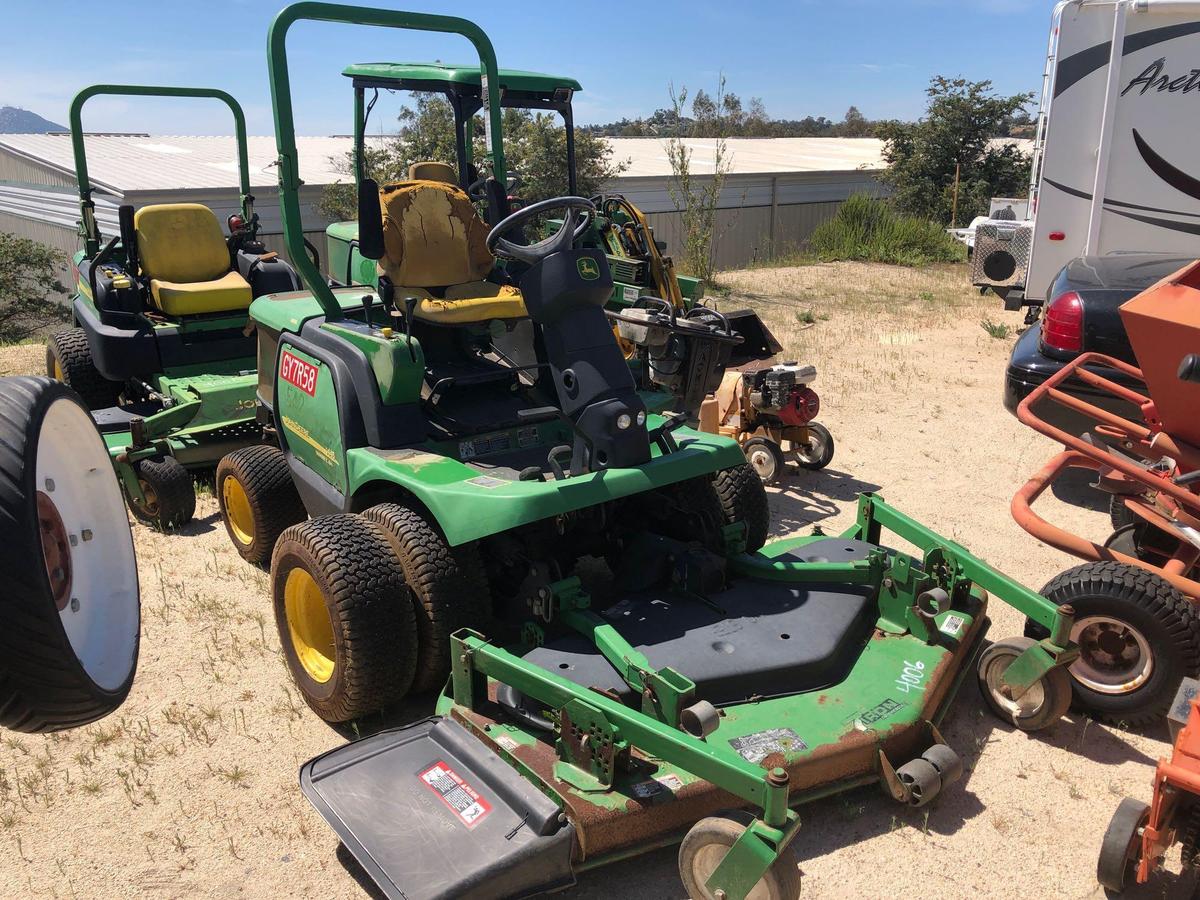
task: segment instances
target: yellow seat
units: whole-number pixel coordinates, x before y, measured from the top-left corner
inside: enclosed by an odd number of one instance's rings
[[[179,316],[240,310],[248,307],[252,299],[251,287],[240,274],[230,270],[229,251],[216,216],[204,205],[191,203],[147,205],[136,212],[134,222],[141,272],[151,279],[151,298],[160,311],[168,315]]]
[[[412,163],[408,170],[408,179],[412,181],[425,180],[441,182],[452,185],[458,185],[457,173],[453,166],[443,162],[430,161]]]
[[[432,324],[451,325],[524,317],[528,314],[518,288],[487,282],[496,260],[484,244],[488,230],[465,192],[453,184],[427,178],[384,186],[381,190],[385,254],[378,267],[393,282],[398,302],[408,297],[419,297],[414,316]],[[435,174],[430,167],[442,164],[427,163],[413,166],[414,173]]]

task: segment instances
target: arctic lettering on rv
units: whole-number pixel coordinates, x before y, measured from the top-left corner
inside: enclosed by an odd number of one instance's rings
[[[1159,92],[1186,93],[1200,89],[1200,68],[1194,68],[1187,74],[1172,78],[1165,74],[1166,57],[1158,59],[1130,82],[1122,91],[1121,97],[1140,85],[1139,93],[1143,95],[1153,88]]]

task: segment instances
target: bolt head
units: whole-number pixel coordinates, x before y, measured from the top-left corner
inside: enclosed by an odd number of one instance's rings
[[[81,539],[86,542],[92,540],[94,536],[93,531],[85,528],[81,530]]]
[[[47,492],[53,492],[55,489],[55,484],[54,480],[50,478],[46,478],[44,482],[45,486]]]
[[[80,608],[80,600],[76,597],[72,597],[70,601],[70,608],[72,612],[78,612]]]

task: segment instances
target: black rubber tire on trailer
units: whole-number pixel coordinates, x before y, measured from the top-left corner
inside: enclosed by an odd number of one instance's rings
[[[1115,494],[1110,496],[1109,515],[1113,530],[1117,531],[1128,525],[1141,521],[1138,517],[1131,512],[1125,504],[1123,495]]]
[[[326,722],[339,723],[376,713],[402,700],[412,686],[416,665],[418,641],[412,601],[401,568],[381,527],[357,514],[338,514],[312,519],[286,529],[276,544],[271,565],[272,597],[277,627],[289,671],[306,702]]]
[[[136,559],[128,521],[106,449],[84,405],[68,386],[47,378],[15,377],[0,379],[0,534],[0,656],[0,726],[24,732],[47,732],[91,723],[117,708],[129,693],[137,663],[140,624]]]
[[[797,462],[801,467],[814,471],[822,470],[831,462],[835,451],[835,441],[830,431],[824,426],[816,422],[810,422],[807,426],[809,430],[811,439],[810,445],[807,450],[796,449],[794,453]]]
[[[679,873],[689,896],[695,900],[715,900],[715,896],[704,887],[708,878],[751,821],[751,816],[741,811],[719,814],[701,819],[686,834],[680,846],[678,857]],[[785,848],[754,887],[769,900],[799,900],[801,889],[801,875],[796,858],[790,848]]]
[[[1105,832],[1097,865],[1097,880],[1104,887],[1114,892],[1120,893],[1128,884],[1141,853],[1142,830],[1149,821],[1151,809],[1148,805],[1133,798],[1126,797],[1122,799]]]
[[[1114,673],[1114,685],[1123,686],[1111,693],[1094,689],[1084,682],[1100,683],[1087,675],[1096,657],[1085,640],[1081,645],[1081,659],[1070,667],[1076,706],[1104,722],[1127,727],[1151,723],[1164,715],[1182,678],[1200,673],[1200,620],[1193,605],[1160,575],[1129,565],[1106,561],[1087,563],[1061,573],[1042,589],[1042,594],[1059,605],[1069,604],[1074,608],[1076,625],[1071,636],[1076,642],[1097,632],[1084,633],[1087,628],[1101,628],[1106,620],[1122,624],[1125,633],[1115,632],[1127,647],[1131,643],[1150,663],[1150,671],[1136,673],[1141,682],[1132,688],[1122,687],[1136,680]],[[1037,640],[1046,636],[1045,629],[1032,622],[1026,622],[1025,634]]]
[[[293,481],[292,474],[285,455],[279,448],[267,445],[242,447],[228,454],[220,460],[216,469],[214,486],[226,531],[239,555],[254,566],[269,563],[276,542],[286,528],[304,521],[307,517],[307,512]]]
[[[122,385],[104,378],[95,366],[85,331],[81,328],[73,328],[52,334],[46,345],[47,376],[61,380],[78,393],[86,406],[91,411],[108,408],[115,405],[118,401]]]
[[[145,502],[136,501],[126,493],[126,498],[131,512],[139,522],[161,531],[171,531],[182,527],[192,520],[195,512],[196,500],[194,481],[187,469],[172,456],[156,456],[137,461],[132,465],[145,497]]]
[[[751,553],[757,551],[765,544],[770,526],[770,512],[768,500],[762,481],[749,463],[720,471],[713,477],[712,482],[719,500],[725,525],[740,521],[746,524],[746,550]]]
[[[437,526],[418,511],[397,503],[385,503],[370,508],[362,515],[383,529],[402,568],[405,580],[413,595],[418,641],[416,672],[412,691],[422,691],[443,687],[450,671],[450,635],[464,626],[486,632],[490,616],[490,597],[482,560],[476,545],[470,543],[451,548]]]
[[[984,699],[997,716],[1022,731],[1033,732],[1049,727],[1061,719],[1070,708],[1073,684],[1065,668],[1057,667],[1046,673],[1038,684],[1015,701],[1011,696],[1011,692],[1003,686],[1001,679],[1006,669],[1036,641],[1032,637],[1024,636],[997,641],[986,648],[980,656],[977,665],[977,680]]]

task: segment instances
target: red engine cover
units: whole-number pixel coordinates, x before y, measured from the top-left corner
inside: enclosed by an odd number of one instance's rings
[[[804,425],[816,418],[820,409],[820,403],[818,395],[810,388],[806,386],[797,386],[791,393],[786,403],[781,406],[778,413],[778,417],[783,424],[789,426],[797,426]]]

